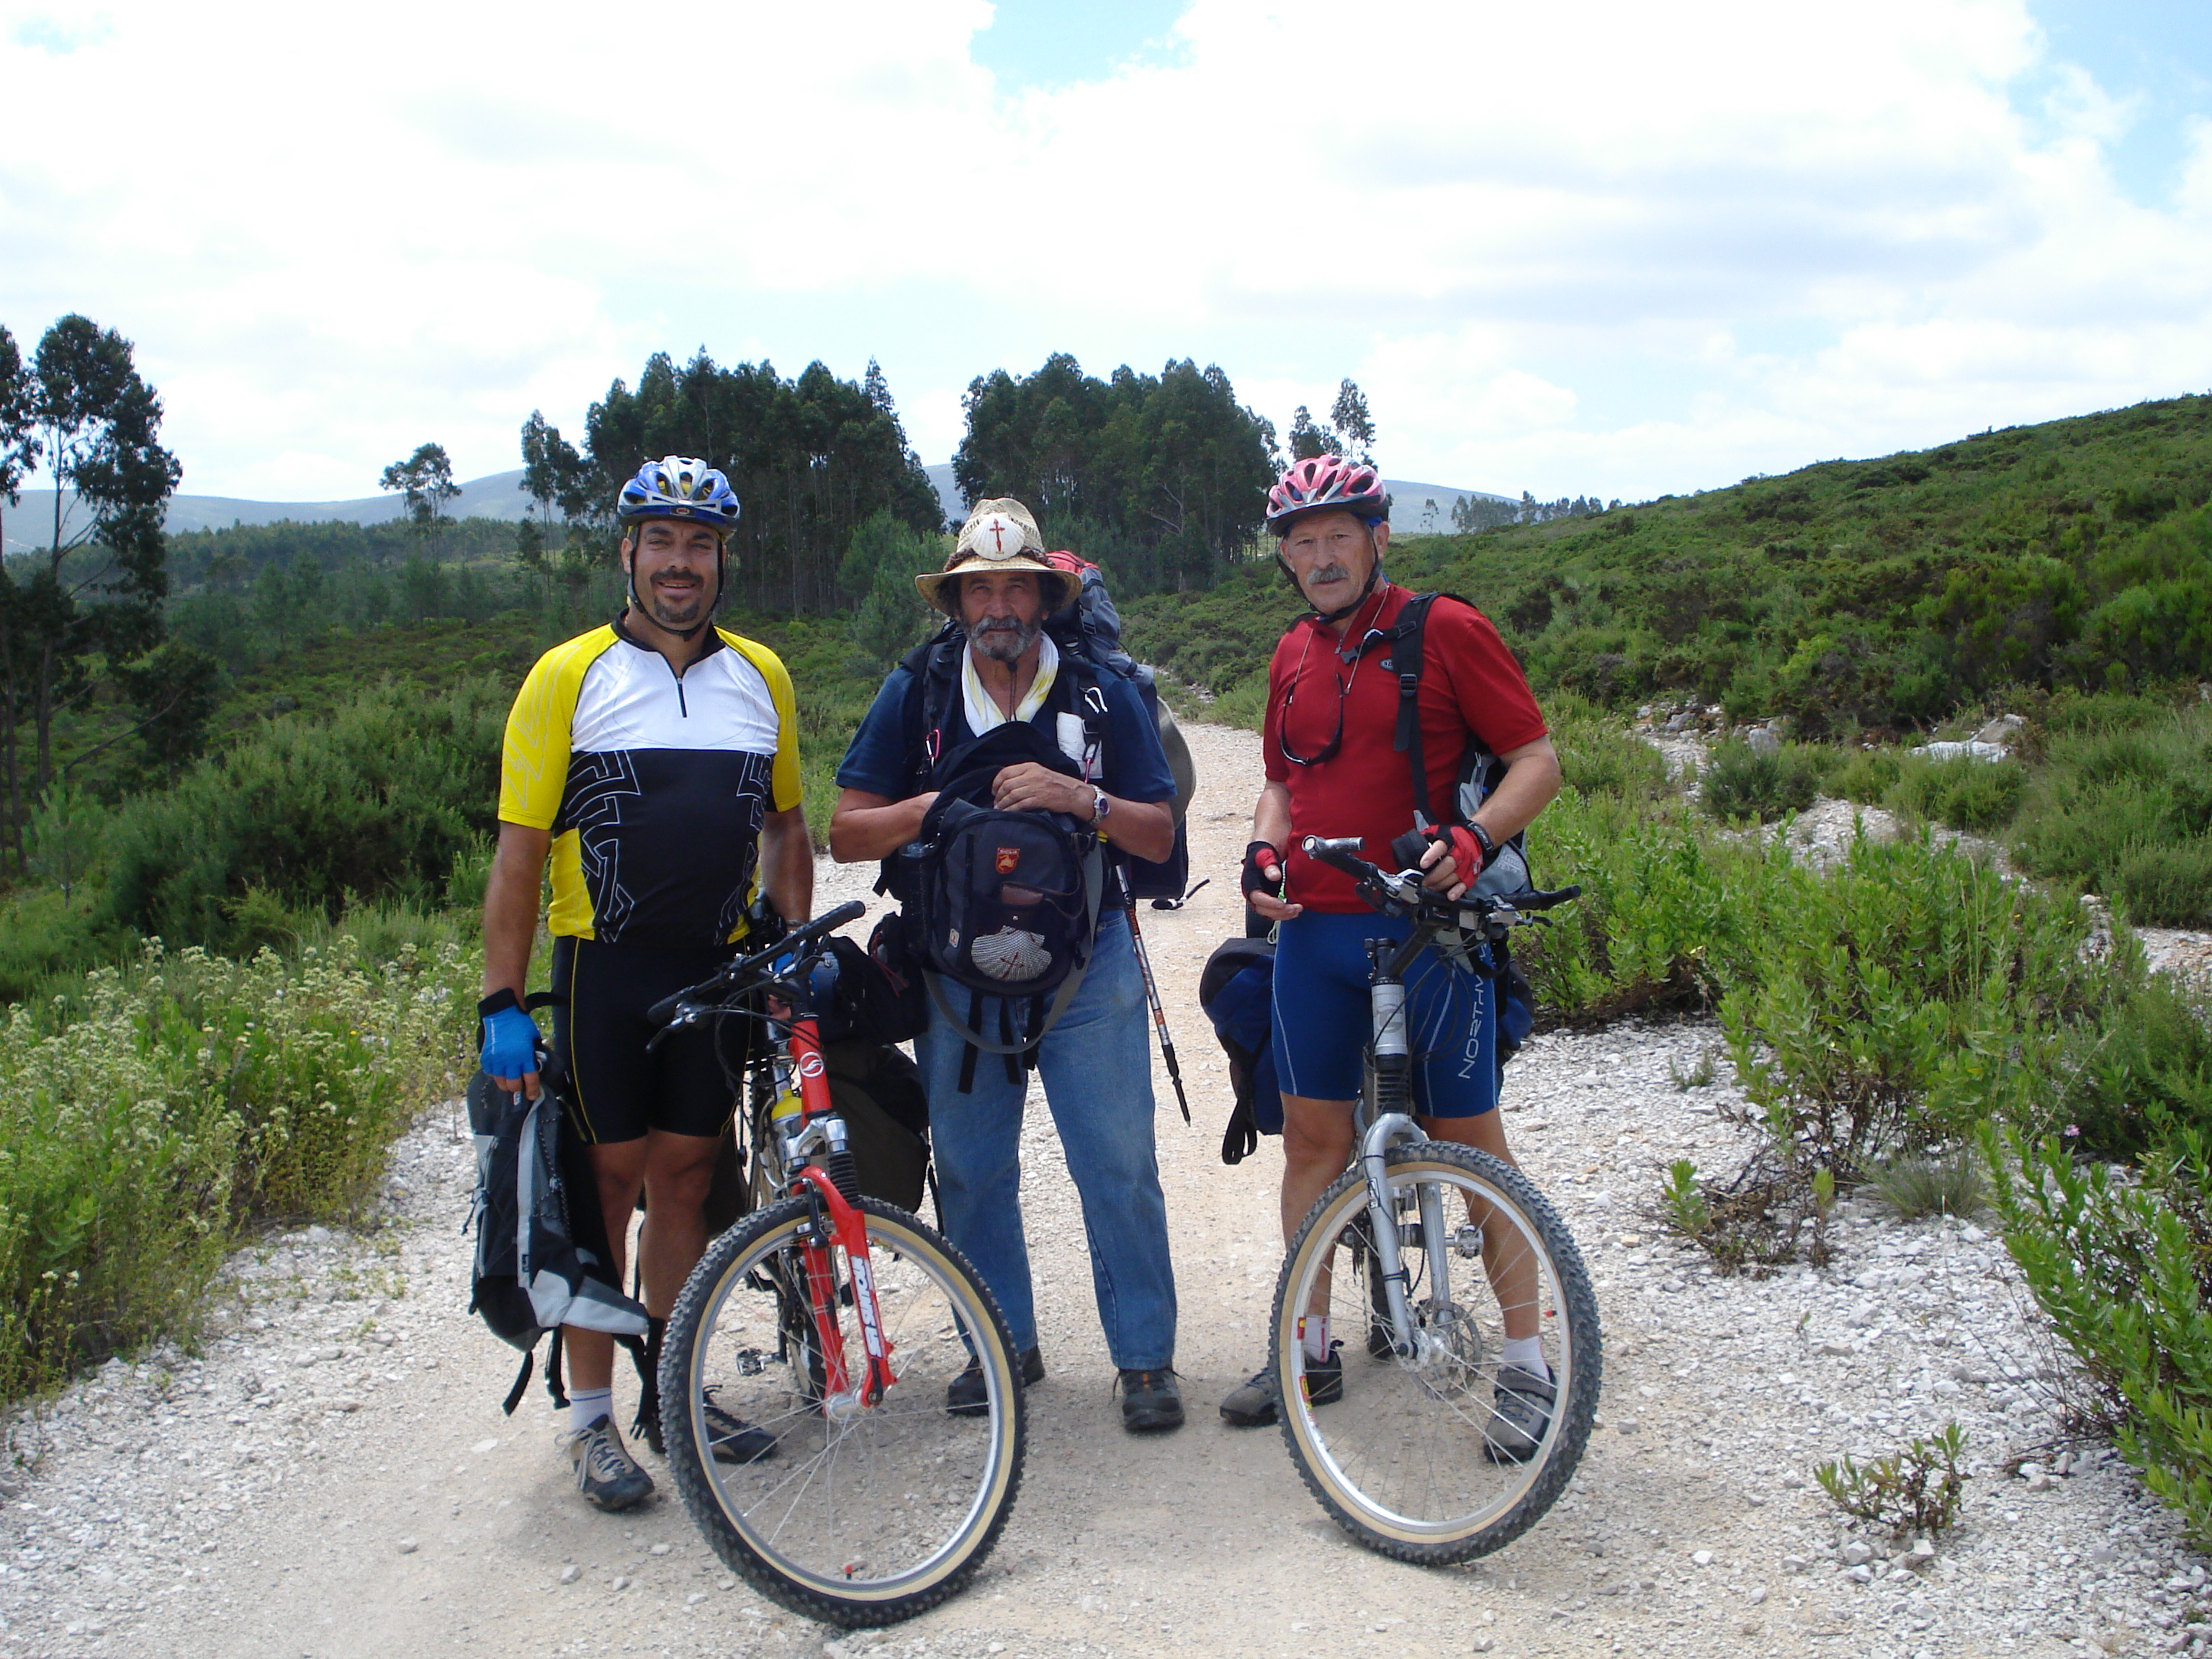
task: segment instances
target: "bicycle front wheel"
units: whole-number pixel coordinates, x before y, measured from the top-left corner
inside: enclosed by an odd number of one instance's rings
[[[1556,1498],[1583,1455],[1598,1403],[1601,1358],[1595,1297],[1576,1246],[1549,1204],[1520,1170],[1474,1148],[1431,1141],[1389,1152],[1385,1168],[1413,1320],[1413,1352],[1395,1352],[1361,1172],[1350,1170],[1325,1193],[1297,1235],[1279,1277],[1271,1337],[1283,1432],[1304,1481],[1334,1520],[1364,1544],[1392,1558],[1425,1565],[1462,1562],[1496,1550],[1534,1525]],[[1507,1388],[1529,1374],[1501,1370],[1501,1348],[1509,1332],[1540,1334],[1556,1397],[1538,1406]],[[1310,1363],[1300,1338],[1299,1316],[1311,1310],[1327,1313],[1333,1360]],[[1446,1247],[1431,1258],[1420,1215],[1425,1194],[1443,1218]]]
[[[666,1455],[676,1486],[693,1519],[722,1559],[763,1593],[805,1615],[850,1627],[889,1624],[920,1613],[950,1596],[981,1565],[1007,1520],[1018,1492],[1026,1433],[1024,1406],[1003,1316],[969,1262],[935,1231],[902,1209],[863,1198],[871,1263],[895,1381],[875,1405],[826,1401],[824,1347],[801,1255],[812,1234],[813,1206],[789,1199],[753,1214],[713,1242],[690,1278],[668,1322],[659,1374]],[[848,1261],[832,1248],[826,1304],[854,1376],[865,1375],[867,1362]],[[948,1414],[946,1389],[975,1356],[985,1389],[981,1409]]]

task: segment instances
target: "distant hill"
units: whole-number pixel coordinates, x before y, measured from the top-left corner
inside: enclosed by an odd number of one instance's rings
[[[345,501],[314,502],[276,502],[180,493],[167,503],[166,528],[178,532],[270,524],[280,521],[380,523],[402,515],[404,501],[397,495],[380,495]],[[532,504],[520,489],[520,468],[468,481],[445,510],[449,517],[484,517],[514,521],[523,518]],[[24,490],[20,506],[5,511],[5,551],[12,555],[50,545],[54,497],[51,489]]]
[[[1484,500],[1510,501],[1517,498],[1451,486],[1386,478],[1385,483],[1392,498],[1391,528],[1395,535],[1450,531],[1453,506],[1464,496],[1473,495]],[[952,465],[946,463],[925,469],[939,494],[948,522],[957,526],[965,520],[967,509],[954,478]],[[1425,523],[1425,503],[1432,500],[1437,506],[1433,522]]]
[[[173,532],[284,521],[380,523],[402,515],[404,502],[395,494],[331,501],[286,503],[181,493],[168,502],[165,526]],[[1502,501],[1514,498],[1433,483],[1385,479],[1392,497],[1391,529],[1399,534],[1449,529],[1451,508],[1463,495]],[[514,521],[525,518],[532,503],[520,490],[520,468],[470,480],[445,511],[453,519],[473,516]],[[50,544],[54,495],[51,489],[24,490],[20,506],[5,510],[4,549],[9,555],[28,552]],[[949,522],[957,526],[967,514],[949,463],[927,468]],[[1426,501],[1437,502],[1435,523],[1423,523]]]

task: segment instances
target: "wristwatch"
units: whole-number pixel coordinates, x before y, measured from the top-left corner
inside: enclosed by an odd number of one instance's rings
[[[1094,813],[1092,822],[1095,826],[1103,826],[1110,811],[1110,799],[1103,788],[1092,784]]]

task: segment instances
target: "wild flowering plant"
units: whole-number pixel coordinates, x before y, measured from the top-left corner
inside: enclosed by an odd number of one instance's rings
[[[189,1336],[202,1294],[239,1228],[259,1218],[349,1216],[367,1200],[386,1150],[419,1103],[453,1093],[464,1064],[465,985],[459,945],[402,948],[391,962],[368,965],[349,938],[286,960],[266,950],[244,963],[148,941],[138,963],[88,974],[80,994],[41,1007],[16,1005],[0,1025],[0,1398],[14,1398],[160,1334]]]

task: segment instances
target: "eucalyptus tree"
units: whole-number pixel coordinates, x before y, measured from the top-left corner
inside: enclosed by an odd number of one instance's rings
[[[1108,563],[1117,590],[1131,592],[1208,586],[1258,534],[1276,454],[1273,427],[1239,404],[1229,376],[1216,365],[1200,371],[1193,360],[1170,361],[1157,377],[1122,366],[1104,382],[1085,374],[1073,356],[1054,353],[1036,374],[1018,378],[1000,370],[972,380],[964,400],[968,428],[954,461],[955,477],[968,502],[1001,494],[1018,496],[1038,512],[1048,538]]]
[[[132,343],[79,314],[59,319],[42,338],[27,372],[17,362],[8,398],[17,434],[8,441],[17,479],[33,453],[42,461],[57,487],[46,546],[0,567],[0,778],[6,788],[9,832],[21,868],[27,796],[42,796],[54,779],[53,731],[56,714],[85,700],[96,687],[87,665],[94,655],[118,664],[143,656],[159,641],[167,584],[162,508],[182,474],[176,459],[158,441],[163,405],[136,369]],[[20,750],[20,728],[27,715],[34,728],[34,754],[27,769]]]
[[[855,528],[881,510],[916,532],[934,533],[943,526],[938,496],[905,434],[880,367],[872,362],[862,382],[842,380],[817,362],[788,381],[768,362],[719,366],[702,349],[680,367],[665,353],[651,357],[634,389],[618,379],[587,412],[588,495],[603,515],[642,460],[672,453],[699,457],[726,472],[743,506],[730,540],[727,577],[732,594],[757,607],[823,612],[842,604],[838,574]]]
[[[441,444],[426,441],[406,459],[387,466],[379,478],[380,489],[402,494],[409,517],[428,544],[430,557],[434,562],[440,553],[440,533],[445,523],[444,504],[461,495],[460,487],[454,482],[450,458]]]

